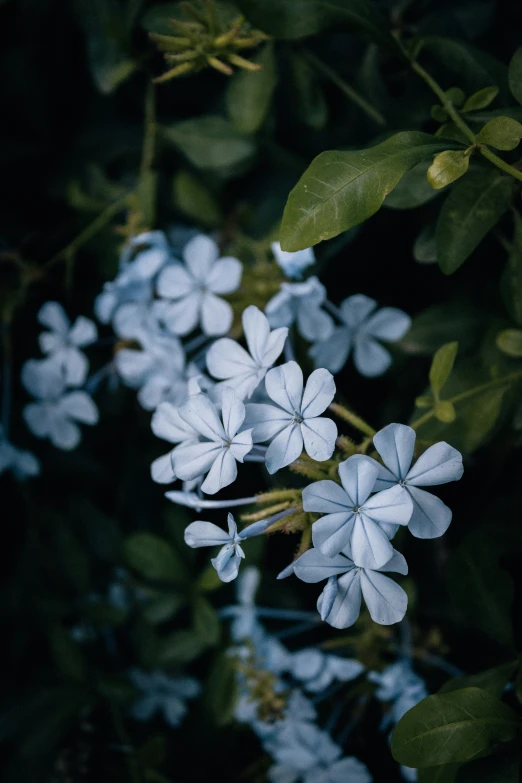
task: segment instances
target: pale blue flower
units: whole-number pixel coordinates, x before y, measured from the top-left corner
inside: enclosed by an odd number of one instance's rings
[[[392,423],[374,435],[374,444],[386,467],[372,460],[379,470],[375,490],[384,490],[393,487],[402,490],[404,497],[410,497],[413,504],[413,512],[408,525],[410,532],[418,538],[429,539],[441,536],[448,528],[452,518],[452,511],[437,497],[419,487],[437,485],[459,480],[463,474],[462,455],[456,449],[444,442],[437,443],[428,448],[412,466],[416,434],[412,428],[403,424]]]
[[[282,250],[279,242],[272,242],[271,249],[277,264],[283,271],[286,276],[292,279],[301,279],[304,271],[307,267],[315,263],[315,257],[313,248],[311,247],[295,252],[290,252]]]
[[[341,303],[339,315],[344,324],[335,328],[328,338],[322,338],[311,348],[310,353],[317,366],[325,367],[335,374],[340,371],[353,350],[355,367],[361,375],[368,377],[376,377],[385,373],[391,363],[390,353],[379,343],[384,342],[395,342],[401,339],[411,326],[411,318],[398,308],[386,307],[374,312],[378,306],[376,301],[360,293],[348,298]]]
[[[212,376],[223,381],[219,386],[227,385],[233,388],[239,398],[243,400],[250,398],[253,393],[282,352],[288,332],[286,327],[271,331],[268,320],[258,308],[252,305],[245,309],[242,316],[243,329],[248,348],[248,352],[235,341],[229,338],[222,338],[213,343],[207,352],[206,361],[208,370]]]
[[[314,544],[326,557],[332,557],[350,546],[353,559],[360,567],[374,569],[382,567],[393,556],[393,549],[388,536],[388,525],[407,525],[412,514],[413,504],[410,497],[401,488],[396,486],[370,496],[376,485],[379,469],[373,461],[362,455],[354,455],[338,465],[338,470],[342,485],[330,480],[323,480],[310,485],[303,490],[303,506],[305,510],[326,514],[312,524],[312,539]]]
[[[203,332],[208,335],[223,335],[230,329],[233,314],[230,304],[218,296],[236,291],[239,287],[242,273],[242,264],[233,257],[220,257],[218,245],[210,238],[204,235],[198,235],[189,241],[182,252],[185,264],[173,263],[163,270],[158,279],[157,288],[159,296],[171,301],[164,317],[168,327],[174,334],[183,335],[189,334],[200,324]]]
[[[274,368],[267,373],[265,380],[267,394],[277,405],[260,404],[252,403],[247,406],[247,425],[253,427],[253,442],[271,441],[266,453],[266,465],[268,472],[272,474],[296,460],[300,455],[304,447],[308,455],[318,461],[324,461],[330,458],[334,450],[337,436],[337,427],[331,419],[320,417],[331,402],[335,394],[335,384],[332,376],[325,368],[312,372],[303,390],[303,374],[297,362],[291,361],[281,366]]]
[[[0,436],[0,474],[6,471],[10,471],[17,479],[21,480],[39,475],[40,471],[40,464],[37,458],[31,452],[17,448],[6,439]]]
[[[252,524],[239,534],[233,515],[228,513],[228,533],[216,525],[206,521],[196,521],[190,524],[185,530],[184,538],[186,543],[192,548],[199,548],[209,546],[222,546],[216,558],[210,559],[222,582],[230,582],[237,577],[241,560],[245,557],[241,544],[244,540],[264,532],[265,527],[258,523]]]
[[[90,320],[82,316],[78,317],[72,326],[61,304],[53,301],[48,301],[40,309],[38,315],[38,321],[50,331],[40,333],[39,342],[42,352],[52,357],[61,368],[67,385],[72,386],[81,386],[86,379],[89,365],[87,359],[80,349],[92,344],[97,338],[97,330],[95,324]]]
[[[185,481],[195,479],[208,473],[201,486],[202,491],[208,494],[214,494],[234,481],[237,476],[237,466],[236,461],[243,462],[246,455],[252,448],[252,429],[240,431],[245,418],[245,407],[230,387],[224,387],[222,395],[221,419],[216,407],[206,395],[202,394],[193,395],[180,406],[178,410],[180,417],[200,435],[201,442],[178,446],[173,454],[174,470],[177,476]]]
[[[317,648],[305,648],[292,654],[289,670],[294,679],[298,680],[305,690],[311,692],[322,692],[335,681],[347,682],[356,678],[364,671],[364,666],[359,661],[328,654]]]
[[[186,701],[197,697],[201,690],[200,684],[194,678],[185,676],[171,677],[160,671],[145,672],[139,669],[133,669],[128,673],[132,683],[142,693],[131,709],[132,716],[139,721],[150,721],[157,712],[162,713],[166,722],[173,728],[179,726],[187,711]]]
[[[151,422],[151,429],[156,436],[168,442],[177,446],[181,444],[186,445],[199,442],[199,434],[192,426],[182,419],[176,406],[169,402],[162,402],[154,412]],[[165,484],[172,483],[176,478],[173,463],[173,454],[175,449],[171,449],[168,453],[156,459],[151,465],[151,477],[156,483]]]
[[[381,672],[368,672],[368,679],[379,687],[375,691],[375,697],[381,701],[391,703],[389,712],[383,728],[398,723],[403,715],[428,695],[425,682],[412,670],[410,660],[400,660],[389,666]]]
[[[319,597],[317,606],[322,619],[336,628],[343,629],[352,626],[359,616],[363,597],[372,619],[378,624],[387,625],[397,623],[404,617],[407,607],[407,596],[403,589],[388,577],[384,576],[383,571],[407,574],[407,563],[400,553],[394,550],[392,558],[380,569],[367,569],[357,566],[350,555],[349,550],[330,559],[314,548],[304,553],[295,563],[295,574],[303,581],[311,583],[328,580],[327,587]]]
[[[38,402],[28,404],[24,409],[23,416],[30,431],[38,438],[48,438],[55,447],[65,450],[71,450],[77,447],[81,439],[81,431],[77,422],[92,425],[98,423],[98,410],[90,396],[84,391],[65,392],[65,380],[60,366],[52,358],[43,360],[27,360],[22,369],[22,382],[27,391],[37,398]]]
[[[333,332],[334,326],[332,318],[321,307],[326,298],[326,290],[315,275],[302,283],[282,283],[280,291],[268,302],[265,311],[271,327],[289,327],[295,323],[298,331],[301,336],[310,342],[318,340],[327,340]]]
[[[225,618],[231,617],[230,634],[232,639],[236,642],[248,640],[260,641],[263,631],[262,626],[258,623],[255,602],[255,597],[260,581],[260,573],[258,568],[254,566],[248,566],[243,571],[237,582],[236,589],[237,604],[226,608],[220,614]]]

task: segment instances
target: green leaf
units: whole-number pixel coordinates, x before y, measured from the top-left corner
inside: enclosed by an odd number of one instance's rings
[[[490,120],[480,131],[477,137],[477,140],[501,150],[508,151],[515,149],[518,145],[522,137],[522,124],[512,118],[506,117],[497,117]]]
[[[223,216],[219,205],[212,195],[200,182],[196,177],[185,171],[181,171],[174,177],[173,188],[173,197],[175,206],[184,214],[203,226],[213,228],[222,224]]]
[[[461,767],[458,772],[455,779],[455,783],[519,783],[520,779],[519,775],[521,758],[519,753],[515,752],[511,748],[511,751],[501,755],[496,755],[475,760]]]
[[[439,689],[439,693],[444,693],[468,687],[477,687],[487,691],[491,695],[500,699],[504,692],[506,685],[516,670],[518,663],[517,661],[511,661],[498,666],[472,675],[457,677],[452,679],[447,682]]]
[[[522,46],[516,51],[511,60],[509,67],[509,86],[512,94],[519,103],[522,104]]]
[[[469,172],[465,179],[453,188],[442,207],[436,230],[437,260],[442,271],[448,275],[454,273],[467,259],[487,234],[509,208],[514,190],[513,180],[494,169],[478,169]]]
[[[353,28],[360,30],[387,47],[396,50],[398,46],[390,33],[385,20],[369,0],[237,0],[237,4],[251,23],[278,39],[294,40],[314,34],[334,24],[336,29]]]
[[[99,0],[80,15],[87,39],[88,58],[92,76],[99,91],[105,95],[110,94],[136,70],[137,64],[130,56],[128,51],[130,42],[128,32],[125,28],[124,10],[118,0]]]
[[[297,52],[291,51],[288,53],[292,79],[292,97],[295,103],[295,109],[298,116],[307,126],[315,130],[321,130],[325,125],[328,118],[328,105],[317,73],[306,58]]]
[[[232,124],[223,117],[209,115],[196,118],[184,120],[164,128],[165,138],[179,148],[192,164],[203,169],[214,169],[218,170],[238,166],[244,163],[254,155],[256,147],[253,139],[237,130]]]
[[[170,619],[183,607],[186,602],[185,596],[175,593],[171,594],[158,594],[151,597],[143,604],[142,613],[146,620],[153,624],[158,624]]]
[[[458,73],[459,84],[467,94],[483,88],[488,85],[501,87],[501,98],[506,97],[507,89],[502,89],[507,80],[507,70],[504,64],[491,57],[484,52],[462,41],[438,36],[424,36],[423,53],[429,53],[435,59],[447,73],[449,78],[454,79]]]
[[[226,100],[228,115],[234,126],[240,131],[246,133],[254,133],[261,127],[268,112],[277,80],[276,60],[272,43],[267,43],[255,57],[250,59],[261,66],[263,70],[257,71],[238,70],[230,79],[226,94]]]
[[[456,411],[454,405],[449,401],[438,401],[435,405],[434,409],[436,418],[440,421],[447,424],[452,423],[456,418]]]
[[[441,137],[448,138],[461,143],[465,144],[469,144],[469,141],[465,135],[462,131],[454,122],[450,121],[441,126],[435,133],[436,137]]]
[[[413,767],[427,767],[450,762],[461,762],[471,760],[479,753],[489,750],[499,742],[508,741],[516,737],[521,725],[519,718],[515,712],[483,690],[473,687],[448,693],[429,696],[406,713],[397,725],[392,735],[391,748],[394,758],[401,763]]]
[[[502,277],[501,286],[502,294],[507,308],[510,314],[516,323],[522,326],[522,217],[518,212],[514,212],[514,235],[506,266]]]
[[[522,357],[522,330],[518,329],[506,329],[498,333],[496,340],[497,347],[506,355],[518,358]]]
[[[368,219],[377,211],[403,175],[417,164],[448,146],[432,136],[418,132],[402,132],[371,148],[352,152],[331,151],[323,152],[314,160],[291,192],[283,216],[280,236],[282,248],[289,251],[300,250],[337,235]]]
[[[427,174],[430,163],[429,161],[423,161],[407,171],[394,188],[386,197],[382,206],[398,209],[411,209],[422,205],[432,200],[438,195],[427,179]]]
[[[200,634],[202,641],[209,646],[214,646],[219,643],[221,632],[220,622],[216,611],[210,602],[204,596],[197,596],[194,601],[193,612],[193,618],[195,631]]]
[[[454,341],[444,345],[438,349],[433,358],[429,373],[430,386],[436,399],[448,379],[453,368],[458,349],[458,342]]]
[[[234,719],[234,710],[238,694],[238,688],[237,671],[232,657],[225,652],[216,657],[211,667],[205,686],[203,698],[203,704],[212,721],[218,728],[231,723]]]
[[[180,666],[188,663],[199,657],[206,647],[206,643],[198,632],[194,630],[181,630],[171,633],[170,635],[159,640],[156,653],[157,663],[160,666]]]
[[[418,771],[418,783],[454,783],[456,774],[461,764],[443,764],[432,767],[427,767]]]
[[[413,255],[416,261],[420,263],[432,263],[436,262],[435,224],[427,224],[422,230],[416,238],[413,247]],[[430,190],[434,193],[436,192],[430,186]]]
[[[442,188],[458,179],[468,171],[470,155],[465,151],[445,151],[438,154],[429,168],[427,174],[427,178],[432,188],[437,189]]]
[[[174,18],[179,18],[180,8],[178,2],[166,2],[152,7],[146,11],[142,18],[141,23],[142,27],[148,32],[156,33],[166,35],[174,35],[172,27],[168,24],[168,20]]]
[[[498,87],[491,86],[493,87],[486,87],[479,90],[469,97],[465,102],[461,112],[467,112],[479,110],[487,107],[497,96],[499,92]]]
[[[506,387],[491,389],[470,399],[465,406],[459,408],[459,415],[462,420],[466,433],[463,444],[465,450],[471,452],[479,447],[493,428],[501,412],[503,399],[506,392]]]
[[[414,355],[432,356],[442,345],[458,338],[460,350],[468,350],[474,346],[476,342],[477,333],[480,329],[482,313],[470,306],[469,301],[461,301],[449,302],[434,305],[426,309],[414,317],[411,328],[401,342],[402,350]]]
[[[128,564],[143,576],[148,579],[170,582],[178,582],[185,577],[185,569],[173,547],[163,539],[149,533],[136,533],[126,539],[124,543],[124,553]]]
[[[85,673],[85,669],[82,651],[78,645],[61,625],[56,624],[49,629],[48,634],[48,639],[50,651],[55,663],[60,671],[67,679],[78,682],[84,681]]]

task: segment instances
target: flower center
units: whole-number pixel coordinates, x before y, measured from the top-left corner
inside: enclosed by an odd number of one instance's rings
[[[295,410],[292,420],[294,424],[302,424],[304,420],[301,414],[296,411]]]

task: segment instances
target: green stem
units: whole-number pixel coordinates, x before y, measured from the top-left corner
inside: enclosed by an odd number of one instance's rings
[[[505,385],[509,385],[518,380],[522,379],[522,370],[508,374],[500,378],[487,382],[452,397],[448,401],[455,405],[465,400],[494,388]],[[410,425],[413,429],[417,429],[435,416],[435,410],[433,408]]]
[[[522,182],[522,172],[517,169],[506,162],[490,150],[488,147],[478,143],[476,136],[446,95],[438,83],[427,72],[420,64],[414,61],[411,64],[412,69],[421,77],[439,99],[442,105],[455,124],[472,144],[478,148],[481,154],[498,168],[508,174]]]
[[[354,103],[374,121],[381,126],[385,126],[387,122],[385,118],[380,111],[373,106],[331,68],[309,51],[304,51],[303,53],[307,60],[321,73],[340,89],[346,97]]]
[[[142,152],[142,157],[140,170],[143,177],[153,166],[155,150],[156,126],[155,91],[155,86],[152,82],[148,82],[145,100],[145,116],[144,120],[145,124],[145,131]]]
[[[108,224],[114,216],[124,208],[132,192],[129,192],[102,211],[98,217],[76,236],[74,240],[48,261],[45,266],[48,269],[60,261],[74,255],[81,247]]]
[[[375,435],[376,431],[362,419],[343,405],[336,403],[332,403],[329,407],[331,411],[339,417],[351,424],[356,429],[371,438]]]

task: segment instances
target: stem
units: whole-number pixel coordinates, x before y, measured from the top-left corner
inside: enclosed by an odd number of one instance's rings
[[[284,345],[284,356],[285,362],[295,361],[295,354],[291,337],[290,330]]]
[[[115,215],[123,209],[132,193],[132,191],[128,191],[125,195],[103,210],[97,218],[75,237],[75,239],[60,251],[45,264],[47,270],[63,259],[75,254],[83,245],[107,225]]]
[[[334,414],[351,424],[356,429],[371,438],[375,435],[376,430],[359,417],[344,406],[337,403],[332,403],[329,408]]]
[[[456,395],[448,400],[451,404],[455,404],[494,388],[504,385],[508,385],[518,380],[522,379],[522,370],[521,370],[480,385]],[[417,429],[435,416],[435,411],[433,408],[410,425],[413,429]]]
[[[140,172],[143,177],[153,166],[155,151],[155,141],[157,128],[156,123],[155,98],[155,87],[153,83],[149,82],[146,92],[145,101],[145,131],[142,150],[142,155]]]
[[[340,89],[346,97],[354,103],[369,117],[380,126],[384,126],[388,123],[382,113],[371,104],[363,97],[335,71],[306,49],[303,53],[304,57],[321,73]]]
[[[479,150],[481,154],[501,170],[522,182],[522,172],[517,169],[506,162],[494,153],[487,147],[483,145],[480,145]]]

